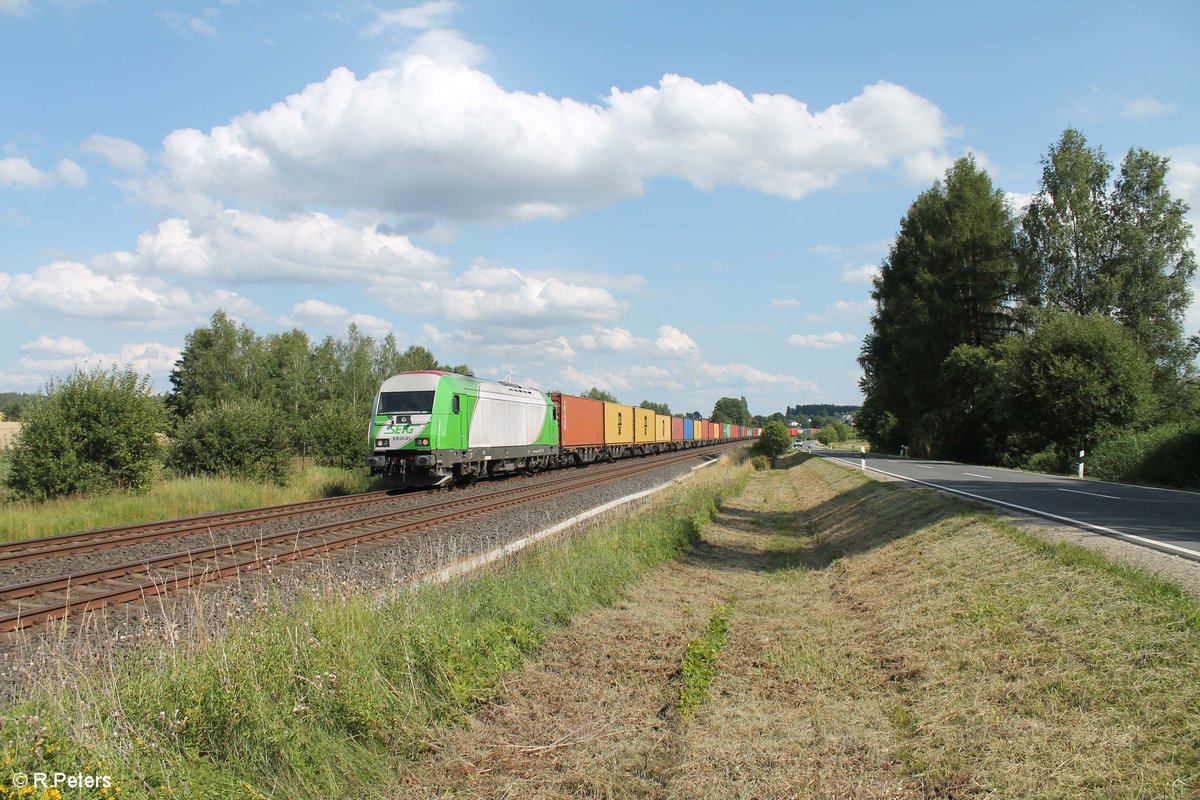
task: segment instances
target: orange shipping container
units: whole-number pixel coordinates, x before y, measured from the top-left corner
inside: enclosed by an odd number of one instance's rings
[[[550,396],[556,408],[561,435],[561,443],[564,448],[599,446],[604,444],[604,402],[596,400],[563,394],[554,394]]]
[[[604,440],[606,445],[625,444],[632,444],[634,427],[634,409],[630,406],[614,403],[604,402]]]

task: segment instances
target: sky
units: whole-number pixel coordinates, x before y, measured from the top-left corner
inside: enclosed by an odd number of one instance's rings
[[[220,308],[263,335],[300,327],[315,339],[358,329],[429,348],[443,363],[468,363],[478,374],[571,393],[601,387],[625,402],[665,402],[675,411],[709,411],[720,396],[746,397],[751,413],[766,415],[797,403],[859,403],[857,354],[869,327],[871,282],[910,204],[958,158],[971,152],[1017,209],[1039,188],[1040,160],[1066,127],[1076,127],[1117,164],[1132,146],[1171,157],[1170,185],[1200,231],[1200,3],[1181,2],[823,3],[608,2],[594,3],[440,0],[421,3],[221,1],[164,3],[69,0],[0,0],[0,391],[34,391],[82,366],[131,364],[163,391],[186,336]],[[1200,330],[1196,303],[1185,322],[1189,333]]]

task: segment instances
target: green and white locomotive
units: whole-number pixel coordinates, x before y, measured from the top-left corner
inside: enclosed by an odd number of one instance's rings
[[[386,475],[401,486],[438,486],[454,481],[468,483],[478,477],[519,471],[532,472],[558,465],[559,435],[554,404],[544,392],[505,382],[488,381],[441,371],[417,371],[397,374],[384,381],[376,398],[369,434],[372,454],[367,461],[372,473]]]

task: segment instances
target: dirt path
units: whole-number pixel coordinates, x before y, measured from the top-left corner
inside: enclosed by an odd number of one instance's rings
[[[1161,628],[1146,626],[1147,613],[1118,582],[1056,565],[925,490],[896,491],[829,464],[757,473],[744,494],[728,503],[689,556],[656,570],[616,606],[594,612],[548,637],[538,659],[513,676],[496,702],[460,728],[446,730],[427,761],[404,767],[399,797],[610,798],[853,798],[1090,797],[1101,786],[1110,797],[1191,796],[1200,748],[1176,743],[1200,740],[1200,726],[1189,713],[1200,700],[1199,638],[1166,617]],[[681,659],[720,604],[734,607],[708,704],[687,718],[677,711]],[[1119,669],[1138,677],[1114,686],[1109,680]]]

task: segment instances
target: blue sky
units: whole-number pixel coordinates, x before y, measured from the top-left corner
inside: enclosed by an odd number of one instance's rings
[[[909,205],[955,158],[972,151],[1017,206],[1038,188],[1039,159],[1067,126],[1077,127],[1117,163],[1135,145],[1172,156],[1171,190],[1200,212],[1199,5],[1193,2],[1127,3],[564,3],[445,0],[406,5],[348,2],[105,3],[76,0],[0,0],[0,390],[33,391],[81,363],[130,363],[164,389],[185,335],[221,307],[263,335],[299,326],[315,338],[343,333],[347,325],[429,347],[440,359],[550,389],[606,388],[626,402],[665,401],[676,411],[710,410],[718,396],[745,396],[754,414],[804,402],[859,402],[857,351],[868,328],[870,280]],[[1187,329],[1200,328],[1195,306]]]

